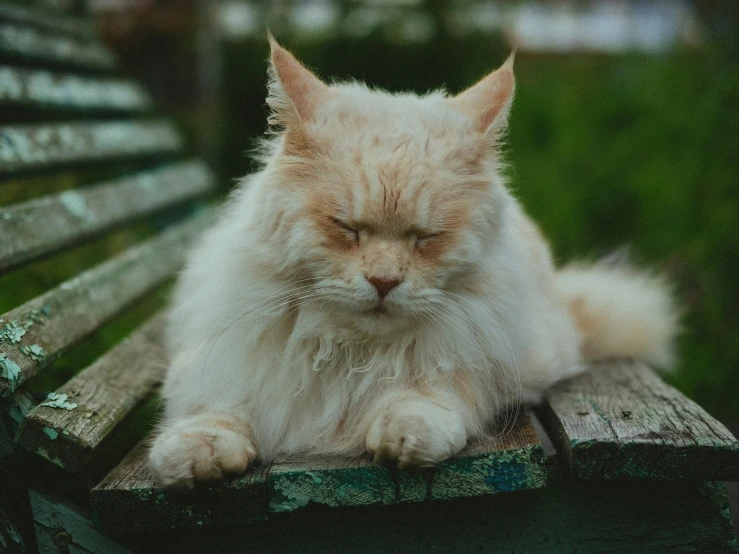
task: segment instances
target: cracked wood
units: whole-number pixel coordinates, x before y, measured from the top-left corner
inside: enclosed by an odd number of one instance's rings
[[[41,455],[67,471],[76,472],[83,470],[103,441],[113,430],[163,379],[166,366],[166,358],[162,343],[166,315],[160,314],[153,318],[90,366],[82,371],[55,392],[67,395],[78,406],[73,410],[56,409],[41,404],[26,416],[21,425],[19,441],[22,446]]]
[[[638,362],[616,361],[594,364],[589,372],[554,387],[546,395],[541,411],[541,418],[555,446],[571,472],[577,477],[727,480],[739,480],[739,443],[727,429],[695,403],[662,381],[652,370]]]

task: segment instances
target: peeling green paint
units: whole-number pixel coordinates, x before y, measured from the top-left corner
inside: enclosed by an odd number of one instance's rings
[[[43,406],[58,409],[65,409],[69,411],[73,410],[78,407],[78,403],[68,402],[69,396],[64,393],[60,393],[52,392],[47,395],[47,399],[40,405]]]
[[[44,434],[46,434],[52,440],[54,440],[58,438],[59,434],[57,431],[51,428],[47,427],[46,426],[43,430]]]
[[[8,390],[11,394],[15,390],[19,383],[20,377],[22,370],[14,361],[9,358],[6,353],[0,352],[0,376],[8,381]]]
[[[19,343],[24,335],[26,334],[27,330],[32,324],[27,326],[19,324],[18,320],[13,320],[5,324],[5,325],[0,331],[0,343],[7,342],[14,344]]]
[[[33,344],[29,346],[22,346],[20,349],[21,352],[36,361],[40,361],[44,360],[47,356],[46,352],[39,344]]]
[[[375,465],[365,465],[367,466],[324,469],[301,470],[297,469],[270,471],[270,496],[269,511],[275,513],[292,512],[311,503],[321,504],[332,507],[345,506],[356,506],[378,504],[393,504],[397,502],[395,487],[392,476],[386,468]]]

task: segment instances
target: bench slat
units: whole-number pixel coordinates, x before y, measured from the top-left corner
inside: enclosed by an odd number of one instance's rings
[[[64,394],[77,406],[71,410],[61,409],[40,405],[25,417],[21,425],[19,441],[22,446],[41,455],[67,471],[77,472],[82,470],[93,455],[95,450],[109,434],[162,380],[166,366],[166,358],[162,342],[165,324],[165,314],[158,314],[122,342],[57,390],[56,394]]]
[[[107,159],[177,152],[181,147],[184,140],[169,121],[122,121],[83,123],[78,122],[68,123],[10,126],[0,127],[0,176],[62,165],[90,162]]]
[[[148,466],[148,445],[143,440],[92,491],[92,505],[96,520],[103,529],[118,530],[123,520],[127,528],[134,530],[173,528],[190,528],[214,525],[224,525],[266,519],[268,512],[267,468],[261,466],[251,467],[244,476],[228,481],[210,485],[199,486],[192,492],[155,489],[153,478]]]
[[[0,57],[18,59],[19,61],[40,62],[49,65],[67,66],[90,70],[103,71],[110,71],[114,69],[116,64],[115,56],[98,40],[82,39],[58,34],[50,31],[8,22],[0,22]]]
[[[276,459],[270,468],[269,479],[271,496],[269,509],[274,512],[290,512],[311,502],[333,506],[351,506],[423,501],[430,499],[443,499],[533,489],[545,486],[544,454],[528,415],[524,411],[503,437],[489,436],[470,444],[461,454],[433,468],[419,472],[390,472],[385,468],[371,463],[367,457],[351,458],[298,456]]]
[[[0,396],[7,396],[18,386],[49,365],[65,351],[93,332],[131,302],[166,280],[182,265],[189,244],[211,220],[207,213],[171,228],[155,238],[128,250],[122,254],[66,282],[0,317],[3,321],[0,331],[0,350],[6,358],[0,366]]]
[[[215,177],[201,161],[192,160],[186,162],[170,164],[76,191],[68,191],[0,209],[0,236],[5,237],[0,243],[0,273],[82,241],[115,226],[205,193],[212,189]]]
[[[724,426],[709,415],[699,406],[665,383],[651,370],[643,364],[621,361],[597,364],[587,373],[555,387],[546,396],[541,412],[541,418],[555,446],[570,470],[576,477],[726,480],[739,480],[739,443]]]
[[[198,487],[191,493],[156,489],[147,464],[147,449],[142,443],[92,491],[93,510],[102,527],[115,528],[120,521],[126,521],[129,529],[181,528],[196,525],[235,523],[264,518],[270,513],[292,512],[311,503],[329,506],[353,506],[384,505],[539,488],[546,486],[543,451],[527,414],[522,412],[512,431],[500,438],[490,437],[472,444],[458,456],[433,468],[418,472],[393,470],[371,463],[368,457],[346,458],[322,456],[296,456],[277,458],[266,471],[263,467],[251,468],[245,476],[225,483]],[[223,499],[224,490],[231,496],[250,495],[251,507]],[[242,513],[231,513],[236,506]]]
[[[79,76],[74,74],[13,67],[2,65],[0,69],[0,107],[31,107],[84,110],[108,110],[129,112],[149,110],[152,106],[152,98],[139,84],[121,79],[97,78]]]
[[[37,9],[30,9],[14,5],[0,4],[0,21],[6,21],[18,23],[82,38],[91,38],[95,37],[95,26],[91,20],[65,16],[52,15],[47,12],[42,12]]]

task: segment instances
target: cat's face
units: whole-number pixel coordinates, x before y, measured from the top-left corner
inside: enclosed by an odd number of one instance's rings
[[[279,97],[273,92],[273,106],[285,129],[276,165],[283,195],[294,208],[295,225],[289,226],[291,257],[307,268],[313,281],[313,294],[342,321],[349,321],[363,331],[378,334],[393,332],[434,312],[437,317],[452,317],[445,306],[451,293],[446,291],[454,280],[470,278],[495,239],[497,219],[504,198],[495,179],[495,159],[490,150],[490,128],[508,104],[513,82],[495,112],[476,116],[473,107],[480,98],[466,99],[463,94],[451,100],[439,93],[420,98],[413,95],[390,95],[355,84],[327,87],[295,61],[289,54],[273,43],[273,60]]]

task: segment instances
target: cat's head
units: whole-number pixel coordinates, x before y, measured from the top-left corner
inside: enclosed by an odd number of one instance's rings
[[[512,59],[457,97],[438,92],[422,96],[374,91],[359,83],[325,84],[272,39],[270,103],[272,110],[271,123],[280,129],[267,165],[278,199],[267,210],[274,223],[275,243],[286,249],[281,254],[313,280],[312,293],[341,320],[370,333],[394,332],[434,311],[438,314],[452,289],[471,285],[481,266],[491,263],[490,254],[496,242],[506,196],[498,172],[500,164],[495,146],[506,123],[514,89]]]

